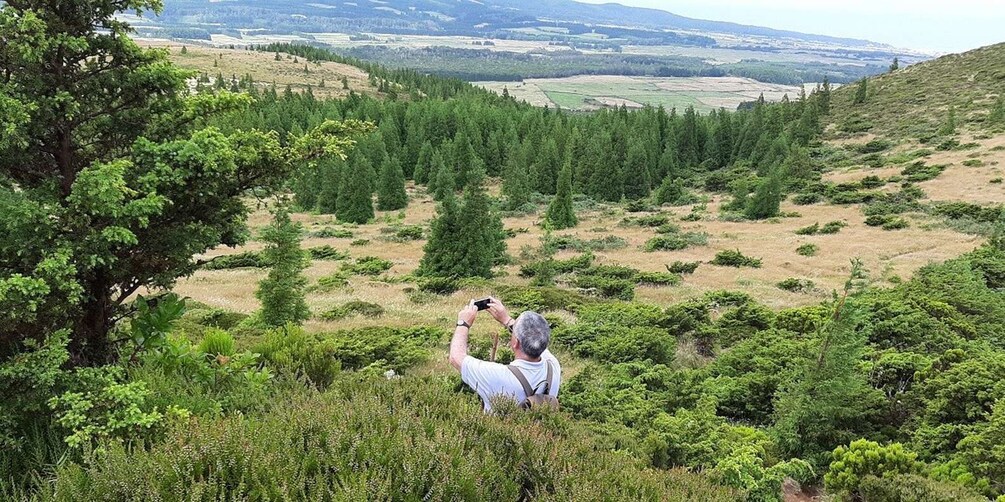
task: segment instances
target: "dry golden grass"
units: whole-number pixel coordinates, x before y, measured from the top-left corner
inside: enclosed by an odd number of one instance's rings
[[[704,222],[678,222],[683,230],[709,233],[709,245],[673,252],[645,252],[640,248],[656,233],[651,229],[618,224],[629,214],[614,206],[583,213],[578,227],[557,234],[578,236],[585,240],[614,234],[628,241],[628,248],[595,252],[599,263],[620,264],[647,271],[664,271],[664,265],[676,260],[708,262],[718,250],[735,249],[764,261],[762,269],[718,267],[705,263],[679,287],[638,287],[637,299],[664,306],[715,289],[730,289],[748,292],[771,307],[780,308],[816,303],[845,282],[852,258],[861,258],[878,284],[886,284],[895,276],[906,278],[923,265],[952,258],[979,245],[981,239],[931,225],[924,215],[908,215],[912,228],[893,232],[866,226],[858,206],[783,206],[784,211],[799,211],[799,217],[762,222],[726,222],[717,220],[719,200],[711,201]],[[309,330],[322,331],[368,326],[451,325],[457,311],[470,299],[494,293],[488,288],[469,288],[446,297],[433,297],[421,305],[410,300],[407,290],[415,284],[383,282],[380,278],[355,276],[346,289],[308,295],[308,303],[316,314],[354,299],[377,303],[386,309],[385,315],[376,319],[353,317],[335,322],[312,320],[306,324]],[[354,238],[304,239],[305,248],[326,244],[349,252],[354,257],[370,255],[393,261],[390,277],[414,272],[420,263],[424,240],[400,243],[383,241],[380,229],[394,222],[427,225],[435,214],[435,206],[423,189],[409,188],[411,201],[401,220],[398,212],[378,213],[375,223],[351,228]],[[259,307],[254,292],[265,271],[240,269],[217,271],[200,271],[177,284],[177,292],[207,304],[250,314]],[[522,246],[538,247],[542,233],[537,215],[504,219],[507,228],[530,230],[507,240],[510,254],[517,258]],[[818,222],[822,224],[834,220],[844,220],[850,225],[835,235],[795,236],[795,229]],[[789,277],[807,278],[816,282],[820,291],[812,294],[798,294],[780,290],[774,284]],[[314,261],[305,273],[312,282],[337,270],[342,262]],[[298,214],[294,218],[313,230],[336,224],[330,215]],[[495,281],[504,284],[526,284],[528,280],[518,277],[519,258]],[[270,220],[267,210],[260,208],[254,212],[249,222],[255,233]],[[253,240],[242,249],[215,249],[206,256],[261,249],[262,243]],[[817,256],[805,257],[795,253],[797,247],[810,241],[820,247]],[[476,326],[473,336],[487,336],[495,326]],[[676,217],[689,213],[689,207],[663,209]],[[350,246],[355,239],[370,239],[366,246]],[[574,256],[574,252],[564,251],[558,257]]]
[[[276,61],[274,53],[184,44],[174,41],[152,40],[139,40],[140,45],[169,48],[171,62],[182,68],[208,74],[213,79],[219,72],[226,80],[235,75],[239,78],[249,74],[260,87],[270,86],[274,81],[280,92],[288,85],[296,92],[303,92],[310,86],[314,95],[320,98],[337,98],[347,96],[351,90],[360,94],[379,95],[376,88],[370,85],[367,73],[357,67],[333,62],[308,63],[301,57],[296,64],[293,58],[283,54],[280,61]],[[347,80],[350,90],[344,90],[341,81],[344,76]],[[186,48],[186,54],[180,54],[183,44]],[[309,68],[309,74],[304,71],[305,65]],[[325,87],[319,87],[323,79]]]

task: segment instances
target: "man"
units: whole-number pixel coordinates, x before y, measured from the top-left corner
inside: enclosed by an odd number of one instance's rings
[[[483,361],[467,354],[468,333],[479,310],[473,301],[460,311],[454,334],[451,342],[449,360],[452,365],[461,372],[462,380],[479,394],[484,404],[485,413],[491,411],[493,400],[501,397],[513,399],[518,403],[524,403],[529,397],[526,388],[533,394],[557,397],[561,380],[561,368],[558,361],[547,349],[550,339],[550,328],[546,320],[538,313],[526,311],[513,321],[505,307],[497,298],[491,298],[487,311],[512,333],[509,344],[516,358],[509,366],[493,362]]]

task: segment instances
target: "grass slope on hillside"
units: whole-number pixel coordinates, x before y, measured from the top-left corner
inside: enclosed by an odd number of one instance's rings
[[[924,139],[933,137],[946,120],[950,106],[956,107],[957,121],[962,126],[979,125],[986,121],[995,99],[1005,93],[1005,43],[982,48],[960,54],[947,55],[932,61],[917,64],[891,73],[869,78],[867,100],[862,104],[853,104],[859,86],[850,84],[834,91],[831,121],[840,132],[866,132],[896,138]]]

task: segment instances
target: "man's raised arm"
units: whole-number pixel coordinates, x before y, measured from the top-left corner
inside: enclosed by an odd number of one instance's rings
[[[474,323],[478,310],[473,301],[472,301],[459,312],[457,324],[450,344],[449,363],[460,372],[462,363],[467,354],[468,337],[470,328]]]

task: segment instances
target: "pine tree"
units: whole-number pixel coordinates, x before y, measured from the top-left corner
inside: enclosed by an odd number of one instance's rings
[[[439,201],[443,201],[448,195],[456,193],[456,179],[454,175],[454,170],[439,158],[438,155],[434,155],[434,165],[438,165],[435,181],[430,188],[433,190],[433,199]]]
[[[349,85],[347,77],[343,76],[341,80],[343,90],[349,90]]]
[[[188,53],[187,46],[182,45],[184,46],[181,49],[181,55],[187,55]]]
[[[465,188],[461,210],[460,235],[459,242],[463,250],[458,266],[462,276],[491,278],[492,274],[491,268],[502,261],[506,250],[504,228],[500,217],[492,208],[492,204],[484,185],[485,173],[481,170],[470,173],[469,182]]]
[[[424,185],[428,183],[431,176],[436,174],[433,164],[434,149],[429,141],[427,141],[422,144],[415,167],[413,171],[413,178],[416,184]]]
[[[783,196],[781,175],[780,171],[773,172],[758,185],[753,197],[747,203],[745,210],[745,216],[750,219],[756,220],[774,217],[778,215],[780,208],[780,203]]]
[[[344,182],[340,183],[336,211],[336,217],[341,221],[360,224],[365,223],[374,217],[371,184],[371,176],[372,167],[365,155],[353,155],[353,161],[343,176]]]
[[[895,57],[889,68],[889,72],[892,73],[896,71],[900,68],[899,62],[899,58]]]
[[[342,175],[344,171],[345,162],[340,159],[335,159],[321,164],[318,170],[319,174],[318,178],[317,197],[316,204],[318,211],[322,214],[336,214],[338,201],[339,187],[342,182]]]
[[[274,60],[276,61],[280,61],[282,60],[281,56],[279,52],[276,52],[275,55]]]
[[[459,262],[460,249],[458,240],[460,235],[460,217],[456,197],[451,191],[442,201],[438,209],[437,217],[432,222],[428,241],[424,247],[424,254],[418,270],[419,275],[449,277],[462,276],[455,270],[455,264]]]
[[[263,259],[270,264],[269,274],[260,283],[255,295],[262,303],[261,317],[264,322],[271,326],[282,326],[288,323],[299,324],[311,315],[304,296],[307,280],[303,273],[309,261],[305,252],[301,249],[300,242],[302,226],[290,219],[288,211],[281,207],[276,213],[272,224],[263,230],[263,239],[267,244],[263,254]]]
[[[957,123],[955,107],[951,105],[948,110],[946,120],[937,133],[944,136],[950,136],[956,134],[957,127]]]
[[[550,228],[557,230],[574,227],[578,224],[578,220],[574,211],[572,197],[572,171],[571,158],[569,158],[559,173],[556,195],[547,208],[545,219]]]
[[[632,200],[639,199],[648,195],[651,189],[651,183],[649,175],[649,167],[645,147],[638,141],[632,143],[628,151],[627,159],[624,166],[624,196]]]
[[[863,104],[866,102],[868,95],[868,79],[863,77],[860,81],[854,97],[853,104]]]
[[[382,164],[381,168],[380,181],[377,194],[378,198],[378,209],[386,211],[402,209],[406,207],[408,202],[408,198],[405,189],[405,183],[404,174],[400,163],[396,157],[388,157]]]
[[[503,177],[502,194],[506,199],[505,207],[510,210],[515,210],[526,204],[530,201],[530,187],[529,176],[526,169],[521,166],[515,154],[507,160],[507,166]]]
[[[819,115],[826,115],[830,113],[831,89],[831,85],[827,76],[824,76],[820,92],[818,93],[817,102],[819,109]]]
[[[658,205],[668,204],[673,205],[681,205],[693,202],[693,198],[686,188],[681,178],[672,178],[669,176],[664,178],[660,185],[653,194],[654,203]]]
[[[557,177],[561,162],[557,143],[554,138],[550,138],[542,144],[542,148],[532,165],[531,174],[533,190],[543,194],[554,194],[556,189]]]

